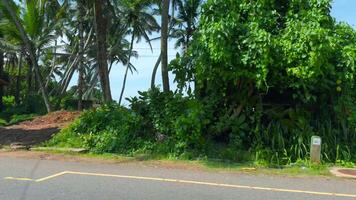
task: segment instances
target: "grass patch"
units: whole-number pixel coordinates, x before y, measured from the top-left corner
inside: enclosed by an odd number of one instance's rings
[[[22,115],[14,114],[16,115],[12,115],[9,122],[8,121],[8,125],[18,124],[19,123],[24,121],[28,121],[33,119],[37,116],[39,115],[35,114],[20,114]]]

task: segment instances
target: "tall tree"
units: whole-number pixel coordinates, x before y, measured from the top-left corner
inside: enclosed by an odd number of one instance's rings
[[[111,94],[109,77],[107,59],[107,47],[106,43],[107,31],[107,19],[105,15],[106,1],[99,0],[95,0],[94,4],[95,10],[96,35],[97,47],[97,54],[98,68],[100,80],[104,98],[104,102],[108,103],[112,101],[112,97]]]
[[[19,105],[20,103],[20,83],[22,67],[22,62],[23,54],[20,52],[18,59],[18,70],[16,79],[15,100],[16,104]]]
[[[41,76],[40,71],[37,60],[36,54],[36,50],[31,41],[25,30],[23,25],[22,25],[20,20],[12,5],[11,6],[8,0],[2,0],[2,2],[4,6],[9,14],[17,29],[23,41],[26,50],[29,55],[29,58],[34,69],[36,79],[40,88],[39,88],[41,92],[47,111],[47,112],[51,112],[51,107],[46,89],[44,86]],[[33,6],[30,1],[30,6]],[[29,19],[32,16],[28,16]]]
[[[149,9],[151,4],[150,2],[142,2],[142,0],[130,1],[123,1],[124,5],[123,12],[124,10],[124,17],[127,19],[124,23],[128,26],[129,32],[131,35],[131,41],[129,49],[128,61],[126,64],[126,68],[123,83],[122,89],[119,100],[119,105],[121,104],[126,84],[127,76],[128,72],[130,68],[130,61],[134,44],[135,37],[139,41],[143,37],[149,44],[151,46],[149,35],[154,31],[159,31],[159,26],[156,21],[154,17],[149,13]]]
[[[84,79],[84,64],[83,60],[84,54],[84,47],[85,43],[84,38],[84,20],[85,14],[84,1],[82,0],[77,0],[78,15],[78,19],[79,45],[79,58],[80,56],[78,63],[79,67],[78,72],[79,70],[78,77],[78,110],[82,110],[83,109],[83,105]]]
[[[161,5],[162,5],[161,22],[161,68],[162,72],[163,90],[164,92],[168,92],[170,89],[169,83],[168,66],[168,35],[169,15],[169,10],[170,0],[162,0]]]
[[[171,37],[177,39],[175,46],[176,48],[181,47],[182,47],[184,51],[186,51],[192,39],[194,32],[195,32],[198,25],[198,20],[200,11],[200,7],[202,3],[202,0],[179,0],[181,1],[177,1],[178,12],[177,16],[172,19],[174,26],[174,27],[171,33]]]
[[[0,79],[4,78],[3,77],[4,60],[4,55],[2,51],[0,49]],[[4,110],[3,109],[3,100],[2,102],[3,94],[3,89],[4,89],[2,85],[0,83],[0,111]]]
[[[171,7],[171,15],[168,29],[168,33],[170,36],[170,32],[173,30],[174,24],[175,12],[177,8],[177,4],[182,0],[172,0]],[[155,87],[155,80],[158,68],[162,61],[162,55],[160,51],[159,57],[158,57],[153,69],[151,77],[151,89],[153,90]],[[161,14],[162,14],[162,3],[158,10],[157,9],[156,13]],[[159,38],[153,38],[155,39],[159,39],[162,37],[157,37]]]

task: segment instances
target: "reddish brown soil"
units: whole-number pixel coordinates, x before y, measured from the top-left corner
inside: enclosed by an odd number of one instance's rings
[[[51,138],[53,134],[57,133],[60,129],[66,126],[79,116],[81,114],[78,112],[58,111],[56,112],[50,113],[44,116],[37,117],[31,121],[27,121],[20,123],[16,125],[0,128],[0,145],[9,145],[13,143],[19,143],[27,145],[31,145],[40,143],[45,141]]]
[[[341,169],[337,171],[343,174],[349,175],[356,176],[356,168],[355,170],[349,169]]]

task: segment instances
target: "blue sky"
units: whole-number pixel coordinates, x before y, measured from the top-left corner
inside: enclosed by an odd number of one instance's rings
[[[153,53],[149,48],[149,47],[146,43],[142,42],[135,44],[135,50],[139,52],[140,58],[132,60],[133,64],[137,67],[138,72],[133,74],[129,74],[127,81],[126,90],[124,96],[127,97],[136,96],[138,91],[147,90],[150,86],[150,81],[153,67],[159,54],[160,43],[159,40],[152,43],[153,47]],[[333,0],[332,15],[338,21],[342,21],[346,22],[351,25],[356,29],[356,0]],[[110,75],[111,87],[113,98],[117,101],[119,98],[120,92],[121,90],[124,72],[124,67],[121,65],[114,66]],[[178,51],[174,49],[174,41],[170,41],[169,46],[169,59],[174,59],[175,55]],[[160,68],[156,78],[156,83],[162,84],[161,83]],[[173,81],[173,77],[171,75],[171,82]]]

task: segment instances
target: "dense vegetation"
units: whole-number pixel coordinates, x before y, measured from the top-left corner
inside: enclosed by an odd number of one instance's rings
[[[356,161],[356,80],[354,76],[356,68],[356,31],[347,24],[338,22],[330,15],[331,5],[330,0],[285,0],[281,1],[269,0],[251,2],[247,0],[209,0],[205,2],[197,0],[151,1],[138,0],[132,1],[106,1],[100,5],[94,0],[95,9],[79,0],[52,5],[52,1],[28,1],[22,9],[28,12],[38,6],[35,2],[44,2],[40,9],[53,8],[55,13],[44,12],[42,24],[50,39],[53,35],[58,39],[65,36],[68,41],[64,46],[64,53],[56,53],[57,47],[45,40],[44,31],[40,31],[33,35],[30,31],[37,27],[27,27],[26,23],[37,11],[30,15],[22,11],[17,18],[24,27],[29,39],[18,37],[20,28],[16,28],[14,19],[6,18],[12,6],[16,12],[21,5],[2,6],[4,18],[1,22],[15,29],[11,32],[2,30],[1,47],[6,54],[8,65],[5,69],[9,73],[17,74],[18,84],[11,83],[6,92],[15,96],[14,104],[25,105],[27,113],[35,112],[26,107],[39,88],[47,110],[65,108],[75,109],[77,101],[79,110],[83,108],[83,99],[106,104],[94,109],[87,109],[79,119],[52,139],[47,145],[84,147],[98,153],[104,152],[127,154],[145,153],[187,158],[217,158],[238,161],[257,161],[262,164],[282,165],[308,159],[310,139],[312,135],[320,135],[323,141],[322,158],[324,162],[347,163]],[[129,108],[121,107],[122,94],[118,103],[112,102],[108,75],[113,63],[121,62],[126,69],[122,93],[124,92],[127,74],[136,68],[130,63],[131,57],[140,56],[133,51],[134,41],[143,39],[150,44],[150,34],[155,31],[161,31],[161,53],[154,68],[151,89],[129,99]],[[167,59],[167,38],[175,38],[182,51],[168,66]],[[162,67],[163,91],[156,87],[154,79],[160,61]],[[168,70],[174,74],[174,79],[178,86],[177,90],[171,91],[168,83]],[[79,74],[78,85],[67,91],[68,84],[76,70]],[[161,26],[156,22],[155,13],[161,18]],[[21,79],[22,73],[27,75],[28,81]],[[35,104],[34,109],[45,107]],[[22,71],[22,58],[26,63]],[[103,19],[106,25],[93,23],[99,23]],[[167,14],[170,4],[172,13]],[[11,63],[9,54],[15,58]],[[28,39],[30,48],[25,47]],[[101,10],[106,14],[97,14]],[[36,59],[30,59],[32,53]],[[44,83],[42,77],[48,77]],[[72,9],[76,12],[65,12]]]

